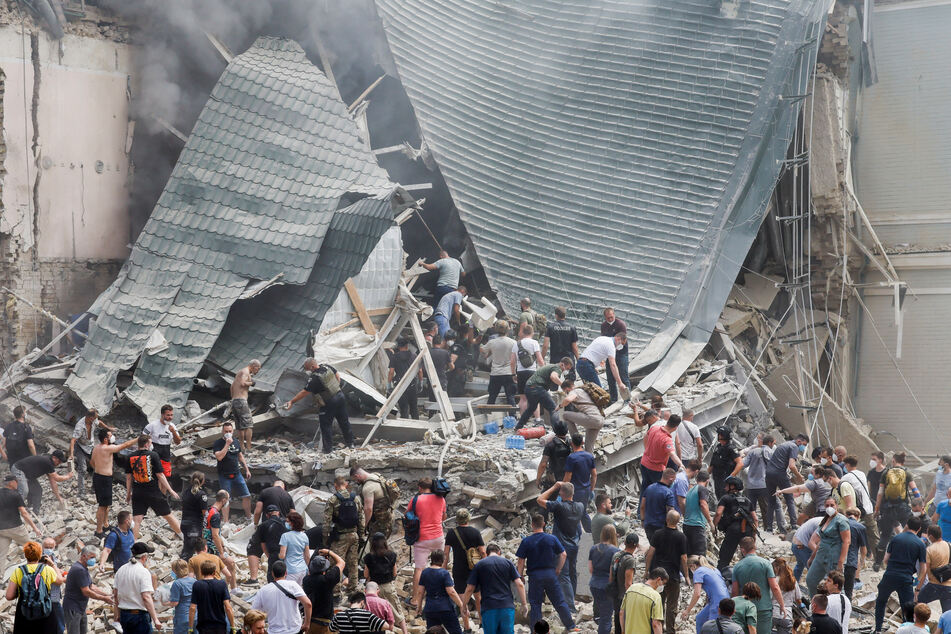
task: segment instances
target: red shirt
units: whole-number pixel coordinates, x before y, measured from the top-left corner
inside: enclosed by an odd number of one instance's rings
[[[443,537],[442,521],[446,510],[446,503],[443,497],[432,494],[419,494],[416,500],[415,511],[420,520],[420,531],[419,540],[428,540]],[[408,510],[412,504],[412,500],[407,507]]]
[[[671,435],[664,424],[653,426],[648,432],[645,441],[645,449],[641,461],[642,466],[653,471],[663,471],[666,467],[670,455],[674,449],[674,442]]]

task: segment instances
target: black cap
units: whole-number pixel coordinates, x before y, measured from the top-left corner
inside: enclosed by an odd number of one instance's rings
[[[276,512],[280,512],[280,508],[277,505],[271,504],[265,508],[265,512],[269,514],[269,513]]]
[[[408,345],[409,344],[409,340],[403,337],[399,337],[396,341],[396,347],[401,348]]]
[[[7,474],[4,478],[4,482],[12,482],[10,481],[16,482],[17,478],[12,474]]]
[[[62,450],[56,450],[51,453],[51,456],[57,459],[62,463],[67,461],[67,458],[65,454]]]
[[[137,557],[143,554],[152,553],[155,551],[154,547],[147,543],[143,542],[135,542],[131,548],[131,553],[133,557]]]

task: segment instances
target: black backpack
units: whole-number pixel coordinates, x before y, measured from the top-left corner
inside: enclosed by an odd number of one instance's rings
[[[545,481],[548,487],[552,486],[555,482],[563,477],[567,458],[571,452],[571,448],[565,440],[557,436],[550,442],[554,445],[546,467]]]
[[[626,557],[632,560],[635,559],[633,555],[622,550],[615,554],[612,560],[610,568],[608,586],[607,590],[615,597],[620,598],[625,590],[622,586],[624,580],[619,575],[621,566]]]
[[[348,496],[343,496],[338,492],[335,494],[339,501],[336,511],[336,519],[335,526],[341,529],[350,529],[358,526],[358,511],[355,501],[356,495],[352,493]]]
[[[524,368],[530,368],[535,362],[535,356],[524,347],[520,339],[517,343],[517,358],[519,363]]]

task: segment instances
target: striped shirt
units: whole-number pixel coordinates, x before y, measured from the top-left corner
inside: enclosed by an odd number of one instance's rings
[[[381,632],[386,624],[384,620],[366,610],[357,608],[351,608],[344,611],[336,613],[333,617],[330,624],[330,629],[341,634],[365,634],[373,632]]]

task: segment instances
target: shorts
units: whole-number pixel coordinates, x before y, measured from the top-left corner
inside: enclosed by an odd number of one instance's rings
[[[237,398],[231,400],[232,416],[236,423],[236,429],[241,430],[248,429],[253,426],[252,416],[247,399],[241,399]]]
[[[93,489],[98,506],[103,507],[108,507],[112,505],[113,495],[113,478],[110,476],[106,476],[94,473],[92,477]]]
[[[246,555],[251,558],[252,556],[260,558],[264,556],[264,552],[261,548],[261,543],[258,541],[252,538],[248,543],[246,550]]]
[[[221,488],[229,493],[232,498],[243,498],[250,497],[250,492],[245,479],[241,473],[233,474],[219,474],[219,483]]]
[[[524,394],[525,385],[528,379],[534,374],[534,370],[523,370],[517,372],[517,394]]]
[[[148,510],[152,509],[157,516],[163,516],[171,514],[171,509],[167,500],[164,495],[157,491],[144,492],[138,493],[133,489],[132,502],[132,510],[133,516],[142,516],[146,515]]]
[[[427,568],[430,564],[429,557],[432,552],[444,550],[445,544],[445,537],[418,541],[412,545],[412,554],[415,568],[420,569]]]

